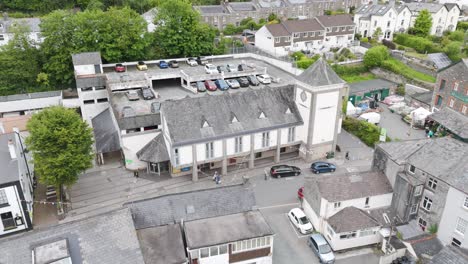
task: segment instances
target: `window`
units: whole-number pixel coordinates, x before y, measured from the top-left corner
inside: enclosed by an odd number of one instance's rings
[[[423,231],[425,230],[427,225],[427,221],[423,220],[425,219],[419,218],[418,221],[419,226],[421,227]]]
[[[11,212],[7,212],[0,215],[3,224],[4,230],[7,230],[16,228],[16,226],[14,221],[13,216]]]
[[[200,257],[203,258],[209,257],[209,249],[207,248],[203,248],[201,249],[200,250]]]
[[[99,98],[101,99],[97,99],[97,103],[108,102],[108,99],[106,98]]]
[[[463,206],[468,209],[468,196],[466,197],[465,198]]]
[[[262,147],[264,148],[269,146],[270,138],[270,134],[269,132],[266,132],[262,133]]]
[[[369,203],[370,197],[366,197],[365,202],[365,206],[368,207],[369,205]]]
[[[389,20],[387,23],[387,28],[390,27],[391,22]]]
[[[234,253],[251,250],[259,248],[268,247],[272,244],[271,243],[270,237],[262,237],[258,238],[255,238],[247,240],[239,241],[232,244],[231,245],[232,252]],[[220,251],[221,253],[221,248]]]
[[[335,202],[334,205],[335,210],[336,209],[340,207],[341,207],[341,202]]]
[[[376,233],[372,230],[361,230],[359,233],[359,235],[360,237],[367,236],[375,234]]]
[[[356,231],[353,231],[353,232],[346,234],[344,234],[340,235],[340,239],[348,239],[355,238],[356,236]]]
[[[95,103],[94,99],[89,99],[91,100],[85,100],[84,99],[83,104],[94,104]]]
[[[210,256],[217,256],[218,254],[218,248],[216,245],[215,247],[211,247],[210,250]]]
[[[225,254],[227,254],[227,245],[221,245],[219,248],[219,253],[220,255]]]
[[[243,151],[242,142],[242,137],[236,137],[235,140],[235,153],[238,153]]]
[[[460,217],[458,217],[457,224],[455,230],[461,234],[464,235],[466,231],[466,229],[468,225],[468,221]]]
[[[454,99],[450,99],[449,105],[452,109],[454,105],[455,100],[454,102]]]
[[[422,185],[418,185],[417,187],[416,185],[414,192],[414,196],[418,196],[421,195],[422,191]]]
[[[285,43],[286,42],[290,42],[291,41],[291,37],[286,37]]]
[[[452,243],[452,245],[457,247],[461,247],[461,241],[455,238],[453,238],[452,241],[451,245]]]
[[[440,91],[444,90],[446,84],[446,80],[441,80],[441,83],[439,89]]]
[[[346,29],[346,27],[340,27],[341,31],[345,31]]]
[[[280,43],[280,38],[279,37],[275,37],[275,43]]]
[[[205,150],[205,157],[208,159],[213,158],[214,154],[213,142],[210,142],[205,144],[206,149]]]
[[[417,213],[418,205],[419,204],[415,204],[411,206],[410,211],[411,216],[412,214],[416,214]]]
[[[326,28],[327,33],[330,32],[331,32],[331,28],[326,27],[328,28]]]
[[[315,37],[315,32],[309,32],[309,37]]]
[[[437,185],[438,181],[436,179],[430,178],[429,177],[428,186],[428,187],[432,189],[432,190],[436,190]]]
[[[378,26],[377,25],[377,21],[374,21],[374,27]]]
[[[436,104],[437,106],[441,106],[442,104],[442,100],[443,100],[442,96],[438,95],[437,97]]]
[[[298,33],[294,33],[293,36],[293,38],[299,38],[300,36],[300,34]]]
[[[295,127],[292,127],[288,128],[288,142],[292,142],[295,141]]]
[[[410,166],[408,171],[412,174],[416,173],[415,172],[415,168],[416,170],[415,166],[411,165]]]
[[[318,36],[323,36],[323,31],[319,31],[318,34]]]
[[[423,203],[422,207],[428,211],[430,211],[430,210],[432,206],[432,199],[428,198],[429,197],[424,197],[423,202]]]
[[[0,34],[0,41],[6,40],[5,39],[5,38],[3,34]]]
[[[1,189],[0,192],[0,207],[3,206],[8,205],[8,201],[5,190],[3,189]]]
[[[405,25],[404,24],[404,20],[401,21],[401,26]]]
[[[455,82],[454,85],[453,90],[456,91],[458,90],[458,84],[459,86],[458,82]]]
[[[307,38],[307,32],[303,32],[305,33],[301,33],[301,37],[305,38],[306,36]]]
[[[176,166],[180,164],[179,153],[178,149],[174,149],[174,154],[175,166]]]
[[[191,260],[192,259],[198,259],[199,257],[199,250],[194,250],[190,251]]]

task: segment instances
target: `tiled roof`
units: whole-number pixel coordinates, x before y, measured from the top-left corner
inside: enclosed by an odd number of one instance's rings
[[[432,114],[428,117],[433,120],[442,125],[458,136],[464,139],[468,139],[468,117],[448,107],[445,107],[439,111]]]
[[[356,231],[369,228],[381,226],[379,222],[372,217],[367,213],[362,210],[352,206],[341,209],[338,213],[337,213],[332,216],[328,219],[328,223],[333,229],[337,233]]]
[[[177,264],[186,263],[187,260],[183,240],[181,228],[179,224],[171,224],[162,226],[147,228],[136,230],[145,262],[145,263],[158,264]]]
[[[355,14],[361,14],[365,16],[370,16],[374,15],[379,16],[385,15],[392,7],[389,5],[361,5],[355,12]]]
[[[310,19],[298,20],[288,20],[281,22],[288,31],[293,33],[296,32],[306,32],[313,31],[324,30],[323,26],[314,18]]]
[[[450,245],[449,245],[445,247],[429,261],[429,264],[464,264],[468,263],[468,249],[464,248],[460,248]]]
[[[413,3],[408,3],[406,4],[411,11],[414,12],[419,12],[426,9],[427,10],[431,13],[437,13],[441,8],[445,8],[445,6],[441,4],[433,3],[427,3],[415,2],[411,2]]]
[[[282,23],[278,23],[280,24],[270,24],[266,25],[266,27],[273,37],[288,36],[292,35],[291,34],[284,26]]]
[[[297,77],[298,80],[314,87],[317,87],[345,83],[333,70],[323,58],[319,58],[317,61]]]
[[[353,25],[354,27],[354,23],[352,19],[352,16],[348,14],[338,14],[340,15],[335,15],[327,16],[325,15],[316,17],[321,24],[326,27],[341,26]]]
[[[221,13],[221,14],[226,12],[225,7],[221,5],[213,5],[209,6],[196,6],[200,11],[202,15],[217,14]]]

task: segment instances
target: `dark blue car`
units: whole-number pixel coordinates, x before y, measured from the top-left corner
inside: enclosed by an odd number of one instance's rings
[[[219,79],[215,81],[215,83],[218,89],[224,91],[229,89],[229,85],[227,84],[225,80],[221,79]]]
[[[316,162],[311,164],[311,168],[312,172],[318,174],[320,173],[333,172],[336,170],[336,166],[334,164],[326,162]]]
[[[168,63],[166,61],[162,60],[160,61],[159,62],[159,66],[161,69],[165,69],[169,67]]]

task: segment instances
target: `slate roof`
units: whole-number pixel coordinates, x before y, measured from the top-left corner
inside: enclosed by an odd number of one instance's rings
[[[62,96],[62,91],[47,91],[45,92],[40,92],[23,94],[19,94],[4,96],[0,96],[0,102],[5,102],[16,101],[34,99],[44,98]]]
[[[383,173],[376,171],[367,171],[367,172],[340,174],[342,175],[325,176],[321,175],[320,176],[306,177],[305,180],[306,199],[308,194],[307,189],[314,190],[318,189],[319,195],[330,202],[335,202],[373,196],[392,193],[392,188],[387,178]],[[310,185],[316,185],[309,188]]]
[[[159,125],[161,124],[160,114],[158,113],[156,114],[151,114],[139,115],[127,117],[122,117],[118,118],[118,124],[121,130],[131,129],[145,127]]]
[[[437,13],[441,8],[445,8],[445,6],[441,4],[431,3],[424,3],[416,2],[412,2],[410,3],[406,3],[406,4],[411,11],[412,12],[419,12],[425,9],[426,9],[431,13]]]
[[[464,139],[468,139],[468,117],[448,107],[444,107],[443,109],[428,116],[431,119],[442,125],[456,135]]]
[[[106,86],[106,80],[105,76],[97,76],[95,77],[86,77],[76,78],[76,87],[79,88],[85,88],[98,87],[102,87]]]
[[[297,77],[298,80],[314,87],[345,83],[333,70],[323,58],[319,58],[317,61]]]
[[[388,88],[395,86],[396,86],[396,84],[392,82],[382,79],[373,79],[375,80],[370,80],[359,82],[349,84],[350,92],[349,90],[350,95],[354,93],[365,92],[366,92]]]
[[[390,5],[361,5],[355,12],[355,14],[363,14],[363,17],[369,17],[373,15],[380,16],[384,15],[393,7]]]
[[[262,7],[264,8],[277,7],[281,7],[285,6],[285,3],[281,0],[258,0],[258,4]]]
[[[229,2],[229,6],[235,11],[256,11],[256,9],[255,5],[251,2]]]
[[[225,7],[221,5],[210,5],[208,6],[198,6],[195,8],[197,8],[201,11],[199,12],[203,15],[216,14],[222,13],[221,14],[226,12]]]
[[[429,264],[464,264],[468,263],[468,249],[460,248],[450,245],[449,245],[445,247],[429,261]]]
[[[448,10],[449,11],[453,10],[452,9],[452,8],[456,7],[460,9],[461,8],[457,5],[459,4],[453,3],[446,3],[444,4]]]
[[[11,133],[5,134],[0,134],[0,166],[1,170],[0,179],[0,184],[14,182],[19,180],[19,170],[18,159],[12,159],[9,151],[8,142],[10,139],[15,143],[15,132]],[[20,157],[18,152],[16,157]],[[15,148],[16,150],[16,145]]]
[[[411,95],[412,98],[416,100],[424,103],[428,105],[430,105],[431,104],[433,92],[431,91],[427,91],[429,92],[416,93],[418,94]]]
[[[303,124],[302,118],[299,112],[294,99],[294,88],[291,84],[285,87],[271,88],[267,87],[262,89],[248,90],[241,93],[224,93],[220,95],[206,95],[201,97],[191,98],[186,98],[179,100],[170,100],[162,102],[161,112],[164,116],[171,141],[174,147],[201,142],[206,142],[226,137],[230,137]],[[231,122],[233,116],[237,118],[238,122]],[[205,121],[208,123],[209,127],[202,127]],[[265,118],[259,118],[263,111]],[[291,113],[286,113],[289,107]],[[184,112],[184,116],[179,114]]]
[[[185,221],[189,221],[238,213],[252,210],[255,205],[255,198],[252,189],[245,185],[229,186],[175,194],[171,194],[150,199],[143,200],[127,204],[131,211],[134,218],[136,229],[158,226],[179,222],[183,219]]]
[[[347,232],[356,231],[369,228],[381,226],[379,222],[372,217],[367,213],[362,210],[352,206],[348,207],[345,207],[337,213],[330,217],[327,221],[328,223],[333,229],[336,233],[340,233]]]
[[[399,164],[403,164],[407,161],[408,157],[421,148],[428,142],[432,139],[418,139],[414,140],[408,140],[396,142],[381,143],[376,146],[381,149],[387,153],[392,160]]]
[[[328,16],[326,15],[318,16],[316,17],[321,24],[326,27],[343,26],[351,25],[354,26],[354,23],[352,19],[352,16],[348,14],[340,14],[338,15],[332,15]]]
[[[148,162],[157,163],[164,161],[168,161],[170,159],[164,139],[163,135],[164,134],[160,133],[152,140],[139,151],[137,152],[137,156],[139,160]]]
[[[177,264],[186,263],[187,259],[184,246],[181,228],[179,224],[171,224],[169,225],[140,229],[136,231],[145,263],[160,264]]]
[[[411,238],[411,240],[405,242],[409,242],[413,248],[417,256],[420,257],[425,255],[428,256],[433,256],[439,253],[443,248],[443,246],[441,242],[437,237],[436,235],[431,235],[427,233],[424,234],[416,237]]]
[[[61,224],[43,229],[39,229],[9,237],[0,240],[0,263],[31,263],[31,251],[35,248],[39,246],[67,238],[71,258],[73,263],[98,263],[102,264],[129,263],[144,263],[143,257],[129,210],[127,209],[123,209],[116,211],[89,218],[78,221]]]
[[[99,52],[83,52],[85,53],[72,54],[72,61],[74,66],[83,65],[97,65],[102,64],[101,56]]]
[[[273,235],[273,231],[259,210],[247,212],[203,219],[185,222],[184,227],[184,231],[188,248],[193,249],[222,244],[248,239]]]
[[[292,33],[297,32],[306,32],[313,31],[324,30],[324,27],[314,18],[310,19],[296,20],[289,20],[283,21],[281,22],[288,32]]]
[[[270,24],[266,25],[266,27],[273,37],[288,36],[292,35],[291,34],[284,26],[282,23],[278,23],[280,24]]]
[[[92,123],[95,140],[96,152],[99,153],[106,153],[115,151],[120,150],[120,139],[118,131],[114,123],[114,119],[111,112],[110,108],[108,108],[96,116],[92,119]]]

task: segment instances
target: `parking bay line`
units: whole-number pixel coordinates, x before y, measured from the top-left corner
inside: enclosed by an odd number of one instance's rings
[[[273,206],[260,207],[257,209],[269,209],[281,207],[291,206],[296,205],[300,205],[300,203],[290,203],[288,204],[272,205]]]
[[[285,215],[290,225],[293,229],[297,237],[300,238],[306,237],[309,235],[305,234],[307,235],[303,235],[297,232],[297,228],[295,228],[291,222],[291,221],[286,213]]]

